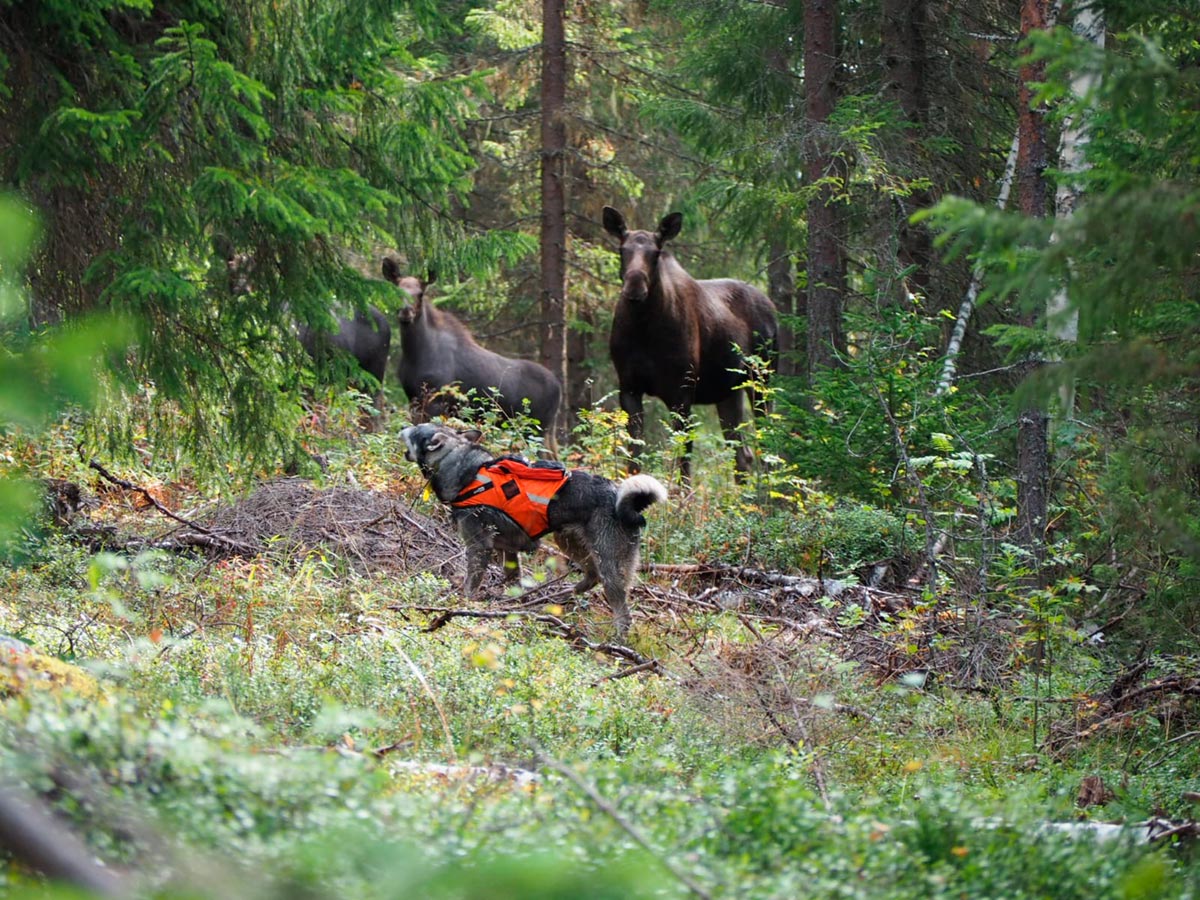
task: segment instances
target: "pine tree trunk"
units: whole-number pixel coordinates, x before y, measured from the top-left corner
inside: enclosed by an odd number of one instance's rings
[[[541,86],[541,189],[542,211],[540,246],[541,258],[541,288],[540,301],[542,320],[540,361],[565,384],[566,350],[565,346],[566,234],[564,167],[566,151],[565,99],[566,77],[566,49],[564,29],[564,0],[543,0],[543,32]]]
[[[777,370],[780,375],[793,376],[804,369],[798,365],[796,339],[793,321],[797,315],[795,281],[792,268],[792,255],[788,247],[782,241],[772,241],[769,247],[769,260],[767,268],[768,294],[773,303],[780,318],[779,337],[779,356]]]
[[[1044,543],[1047,518],[1047,486],[1049,475],[1048,418],[1043,405],[1038,399],[1031,397],[1024,404],[1018,417],[1017,462],[1017,544],[1031,552],[1038,565],[1045,558]],[[1018,128],[1020,136],[1017,163],[1017,197],[1020,210],[1027,216],[1042,217],[1047,216],[1049,194],[1046,180],[1047,152],[1044,107],[1033,105],[1034,84],[1045,80],[1045,63],[1035,62],[1021,66],[1018,102]],[[1025,38],[1034,31],[1046,28],[1047,0],[1022,0],[1021,21],[1021,37]],[[1024,315],[1024,324],[1032,326],[1037,322],[1036,312],[1031,312]]]
[[[845,347],[841,317],[846,281],[846,264],[842,245],[843,215],[832,186],[826,185],[818,190],[808,204],[808,249],[807,373],[810,386],[817,370],[840,366]],[[808,0],[805,10],[805,44],[804,65],[808,137],[805,155],[805,181],[814,184],[827,177],[845,179],[845,162],[836,156],[827,121],[835,106],[837,62],[836,52],[837,0]]]
[[[917,157],[921,126],[928,120],[928,97],[925,89],[926,49],[926,0],[882,0],[882,39],[885,71],[884,94],[898,105],[906,120],[907,151],[910,173],[915,174],[919,169]],[[901,217],[897,230],[897,262],[900,270],[912,269],[908,279],[913,291],[926,296],[930,283],[930,266],[933,254],[932,242],[928,228],[922,224],[912,224],[907,220],[913,213],[931,205],[929,190],[916,189],[907,197],[900,197]]]

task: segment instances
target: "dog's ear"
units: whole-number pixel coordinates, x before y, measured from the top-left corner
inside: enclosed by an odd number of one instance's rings
[[[425,451],[427,454],[439,450],[444,444],[446,439],[446,435],[440,432],[433,434],[426,446]]]
[[[477,429],[468,429],[459,433],[472,443],[479,443],[482,439],[483,435],[481,431]]]

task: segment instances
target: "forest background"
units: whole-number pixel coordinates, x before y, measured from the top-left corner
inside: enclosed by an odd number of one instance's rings
[[[123,890],[203,890],[198,860],[226,857],[229,885],[261,871],[270,891],[449,896],[582,892],[789,896],[797,889],[876,896],[998,891],[1006,895],[1179,896],[1196,892],[1195,868],[1171,840],[1104,853],[1031,824],[1068,818],[1189,823],[1195,789],[1200,468],[1197,315],[1197,3],[900,0],[776,2],[285,2],[0,2],[0,164],[8,196],[0,213],[4,630],[53,661],[87,662],[103,679],[78,699],[40,696],[17,663],[4,718],[4,769],[117,871]],[[133,486],[174,512],[232,500],[285,470],[416,501],[420,488],[398,442],[405,398],[389,378],[392,417],[381,433],[361,436],[353,425],[366,399],[346,387],[348,371],[313,365],[294,338],[294,322],[329,327],[335,305],[399,310],[402,297],[377,275],[384,253],[437,278],[434,302],[461,315],[487,347],[540,360],[564,379],[574,459],[616,476],[630,448],[614,405],[607,336],[617,292],[617,261],[598,221],[604,204],[646,229],[674,209],[685,214],[675,253],[696,277],[740,277],[765,287],[783,322],[783,351],[769,383],[774,413],[747,434],[764,465],[739,484],[709,421],[690,423],[704,451],[693,486],[672,475],[686,433],[652,432],[646,466],[673,484],[672,511],[650,526],[641,619],[625,657],[584,636],[605,627],[603,612],[555,595],[535,595],[567,633],[512,606],[509,619],[438,620],[459,602],[445,579],[421,571],[363,573],[329,547],[230,559],[148,551],[162,537],[108,544],[29,512],[47,483],[127,484],[126,506],[110,495],[84,517],[131,528]],[[531,793],[451,781],[392,764],[398,752],[409,763],[515,762],[546,780]],[[6,878],[12,890],[42,890],[38,865],[14,850]],[[250,268],[235,285],[214,242],[244,254]],[[528,448],[520,424],[491,422],[492,436]],[[762,596],[751,576],[816,593]]]

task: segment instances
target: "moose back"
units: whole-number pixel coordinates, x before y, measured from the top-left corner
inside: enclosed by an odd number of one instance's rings
[[[411,404],[414,421],[423,421],[432,416],[453,412],[453,401],[436,394],[441,388],[456,384],[465,392],[473,390],[482,397],[491,397],[506,416],[513,416],[524,411],[524,401],[529,400],[529,414],[540,423],[547,447],[556,452],[557,445],[555,432],[561,393],[561,383],[548,369],[535,362],[505,357],[479,345],[464,325],[451,313],[438,309],[425,298],[425,284],[415,277],[402,274],[397,261],[387,256],[382,263],[383,276],[407,293],[411,301],[398,315],[402,354],[397,370],[401,384]]]

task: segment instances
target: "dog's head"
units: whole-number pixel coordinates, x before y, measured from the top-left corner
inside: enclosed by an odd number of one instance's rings
[[[425,473],[437,472],[442,462],[456,452],[478,444],[483,434],[477,429],[458,431],[442,425],[427,423],[404,428],[401,433],[406,449],[405,455],[408,460],[417,463]]]

